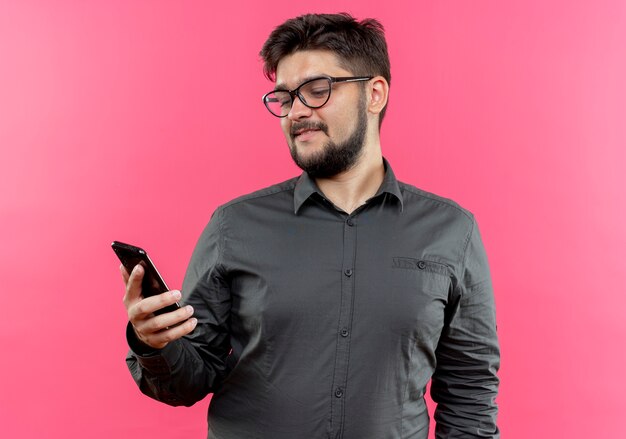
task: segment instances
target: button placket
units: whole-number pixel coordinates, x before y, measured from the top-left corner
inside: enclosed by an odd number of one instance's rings
[[[343,245],[341,292],[339,319],[337,330],[335,367],[333,376],[331,410],[331,423],[334,434],[339,434],[343,430],[345,392],[348,384],[347,380],[351,337],[349,328],[351,328],[354,302],[354,293],[356,254],[357,222],[352,216],[343,220]]]

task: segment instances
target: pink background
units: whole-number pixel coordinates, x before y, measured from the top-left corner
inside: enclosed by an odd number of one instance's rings
[[[287,18],[306,12],[350,12],[360,18],[374,16],[386,26],[393,74],[390,104],[382,135],[384,153],[401,179],[459,202],[477,215],[490,259],[495,286],[502,357],[499,424],[506,438],[621,438],[626,392],[624,373],[626,330],[625,259],[626,233],[626,3],[622,1],[364,1],[269,2],[63,1],[1,1],[0,8],[0,285],[4,306],[0,321],[0,437],[59,438],[204,437],[207,399],[190,409],[168,407],[141,396],[125,367],[123,289],[110,241],[118,239],[146,247],[172,287],[180,287],[193,245],[216,205],[236,196],[296,175],[277,122],[261,105],[260,96],[273,86],[263,78],[257,53],[272,28]]]

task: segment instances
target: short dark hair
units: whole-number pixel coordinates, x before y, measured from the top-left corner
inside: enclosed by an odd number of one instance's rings
[[[333,52],[338,58],[341,66],[356,76],[382,76],[391,84],[390,63],[382,24],[375,19],[365,19],[360,22],[347,13],[338,14],[307,14],[288,20],[274,29],[262,47],[260,55],[264,62],[263,72],[269,80],[274,81],[277,67],[281,59],[297,51],[306,50],[325,50]],[[381,123],[386,110],[386,106],[380,113],[379,123]]]

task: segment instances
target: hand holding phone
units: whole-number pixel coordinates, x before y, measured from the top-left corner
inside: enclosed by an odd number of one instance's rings
[[[139,340],[152,348],[159,349],[164,347],[170,342],[190,333],[196,326],[197,320],[191,317],[193,310],[192,306],[179,307],[180,292],[176,290],[170,291],[144,249],[115,241],[112,245],[124,268],[122,273],[126,287],[124,301],[130,321]]]
[[[112,248],[124,266],[127,272],[131,274],[136,265],[141,265],[144,271],[141,287],[143,298],[148,297],[155,296],[170,290],[155,266],[149,257],[146,251],[139,247],[134,246],[117,241],[112,242]],[[175,304],[167,306],[154,312],[156,314],[160,314],[175,311],[180,307],[177,301]]]

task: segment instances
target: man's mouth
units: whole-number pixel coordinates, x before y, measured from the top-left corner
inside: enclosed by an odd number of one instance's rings
[[[303,140],[307,140],[315,135],[318,131],[326,132],[325,128],[322,124],[322,126],[309,124],[302,126],[298,126],[292,127],[291,131],[291,135],[293,139]]]
[[[305,137],[312,133],[319,131],[319,129],[309,128],[308,129],[304,129],[296,130],[294,133],[294,138],[297,138],[301,136],[305,136]]]

